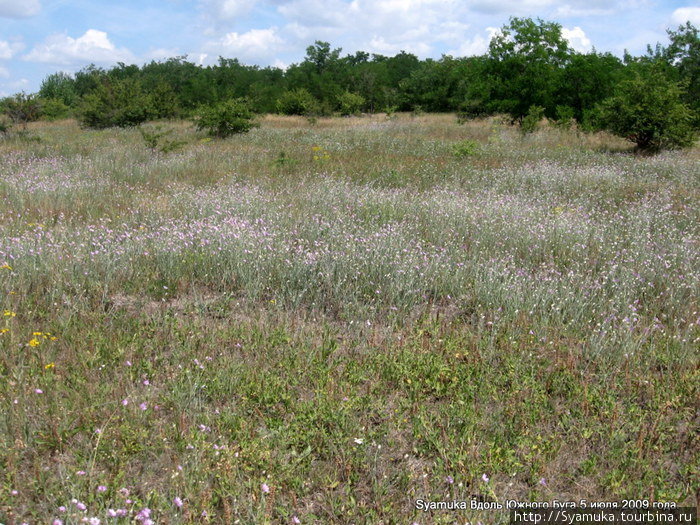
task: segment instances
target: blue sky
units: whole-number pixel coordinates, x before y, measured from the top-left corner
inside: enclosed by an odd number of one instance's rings
[[[119,62],[140,64],[178,55],[188,55],[194,62],[213,63],[220,56],[239,59],[248,64],[285,66],[302,60],[307,46],[318,40],[324,40],[348,53],[358,50],[391,55],[403,50],[425,57],[439,58],[443,54],[462,56],[484,53],[493,31],[507,23],[510,16],[531,16],[559,22],[573,46],[579,50],[596,49],[621,55],[625,49],[633,53],[643,53],[647,43],[666,42],[666,28],[676,28],[688,20],[700,27],[700,0],[521,0],[517,2],[500,0],[60,0],[0,0],[0,97],[20,91],[36,92],[44,76],[57,71],[74,72],[91,63],[106,67]]]

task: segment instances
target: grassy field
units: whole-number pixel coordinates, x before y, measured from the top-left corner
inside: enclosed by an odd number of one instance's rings
[[[223,141],[208,139],[184,123],[164,123],[185,146],[167,154],[148,150],[138,130],[85,131],[71,121],[37,124],[0,140],[0,523],[210,523],[505,524],[508,515],[491,511],[421,511],[414,500],[468,500],[475,494],[494,500],[615,500],[641,498],[696,506],[700,483],[698,429],[700,313],[700,151],[673,152],[651,157],[631,156],[628,145],[611,137],[547,128],[527,137],[496,119],[459,125],[454,116],[380,116],[344,119],[263,118],[260,129]],[[471,155],[454,154],[465,139],[478,143]]]

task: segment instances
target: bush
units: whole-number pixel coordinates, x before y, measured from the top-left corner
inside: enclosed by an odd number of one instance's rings
[[[113,79],[105,78],[100,81],[95,90],[84,96],[81,102],[78,113],[78,120],[85,126],[98,129],[113,127],[122,127],[135,126],[155,117],[151,98],[143,89],[139,81],[133,78]]]
[[[245,99],[231,99],[215,106],[210,106],[202,108],[196,121],[197,128],[200,130],[206,130],[209,135],[224,138],[234,134],[247,132],[254,127],[258,125],[254,120],[254,115]]]
[[[4,113],[10,118],[12,122],[25,124],[39,119],[41,115],[41,104],[37,96],[22,92],[14,95],[3,100]]]
[[[645,72],[637,72],[634,78],[621,82],[617,87],[613,96],[605,100],[597,106],[593,122],[596,127],[607,130],[634,143],[637,152],[656,152],[663,149],[674,149],[692,146],[697,136],[692,126],[693,115],[689,108],[682,102],[683,91],[678,84],[669,80],[659,70],[649,70]]]
[[[65,104],[61,99],[56,98],[40,99],[41,113],[41,117],[48,120],[54,120],[68,118],[71,112],[70,107]]]
[[[309,91],[303,88],[284,92],[281,97],[277,100],[276,108],[278,113],[289,115],[302,115],[306,116],[319,114],[321,109],[318,102]]]
[[[521,124],[521,132],[524,134],[532,133],[536,131],[539,127],[540,122],[544,117],[544,108],[540,106],[532,105],[529,109],[527,114],[523,118]]]
[[[346,91],[338,96],[338,101],[339,111],[342,116],[348,116],[360,113],[365,103],[365,99],[360,95]]]
[[[459,142],[453,145],[453,152],[455,156],[460,157],[467,157],[475,155],[479,150],[479,144],[472,140],[467,139]]]
[[[563,129],[570,129],[574,122],[574,110],[571,106],[566,106],[558,105],[556,108],[556,126]]]

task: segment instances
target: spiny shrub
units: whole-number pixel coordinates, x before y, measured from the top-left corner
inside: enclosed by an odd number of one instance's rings
[[[196,125],[199,130],[205,131],[211,136],[223,138],[239,133],[244,133],[259,125],[254,119],[255,116],[245,99],[237,98],[239,99],[231,99],[214,106],[207,106],[201,109],[196,120]]]

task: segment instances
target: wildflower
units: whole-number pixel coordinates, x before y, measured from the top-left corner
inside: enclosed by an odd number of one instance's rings
[[[87,507],[86,506],[85,504],[79,501],[75,503],[75,505],[78,510],[85,511]]]
[[[0,269],[12,270],[12,268],[8,263],[4,263],[1,267],[0,265]]]
[[[292,517],[292,523],[296,525],[299,525],[301,522],[299,518],[296,515]]]
[[[52,362],[44,366],[45,370],[49,370],[53,368],[55,368],[55,363]]]
[[[139,406],[139,408],[143,411],[147,410],[147,404],[146,402],[142,402]]]
[[[100,519],[96,517],[93,517],[89,519],[89,525],[100,525],[101,521]]]
[[[8,328],[3,328],[1,329],[0,330],[0,334],[3,334],[8,332],[11,330]]]
[[[107,512],[109,517],[117,517],[117,511],[113,509],[109,508]]]
[[[11,495],[15,496],[18,495],[18,491],[16,490],[11,490]]]
[[[178,508],[182,508],[183,504],[183,502],[180,497],[175,497],[173,500],[173,504]]]
[[[262,492],[266,494],[270,492],[270,488],[269,487],[266,483],[262,483],[261,486],[261,488]]]
[[[361,438],[354,438],[354,442],[359,445],[363,444],[363,441],[365,441]]]
[[[148,379],[144,379],[146,380],[143,380],[143,385],[148,386],[150,385],[150,381]]]
[[[34,347],[38,346],[40,343],[39,339],[33,338],[28,342],[29,346]]]
[[[78,471],[75,473],[79,476],[85,476],[86,474],[86,472],[81,470],[79,471]]]
[[[452,476],[448,475],[447,477],[446,475],[445,481],[449,484],[453,484],[454,482],[454,480]]]
[[[127,406],[129,402],[127,398],[126,398],[124,399],[123,399],[121,403],[123,406]]]
[[[4,310],[3,315],[5,317],[16,317],[16,313],[12,311],[8,310]]]
[[[107,491],[107,487],[103,485],[101,485],[97,487],[97,491],[98,493],[102,493]]]
[[[488,483],[490,480],[490,479],[484,472],[481,479],[482,479],[484,483]]]
[[[64,506],[59,506],[58,508],[59,512],[63,513],[66,512],[66,507]]]
[[[547,485],[546,481],[544,477],[542,477],[541,479],[540,477],[539,484],[543,486],[547,486]]]
[[[33,391],[37,394],[43,394],[43,390],[42,390],[38,388]]]
[[[52,522],[52,525],[63,525],[63,521],[57,518]]]

